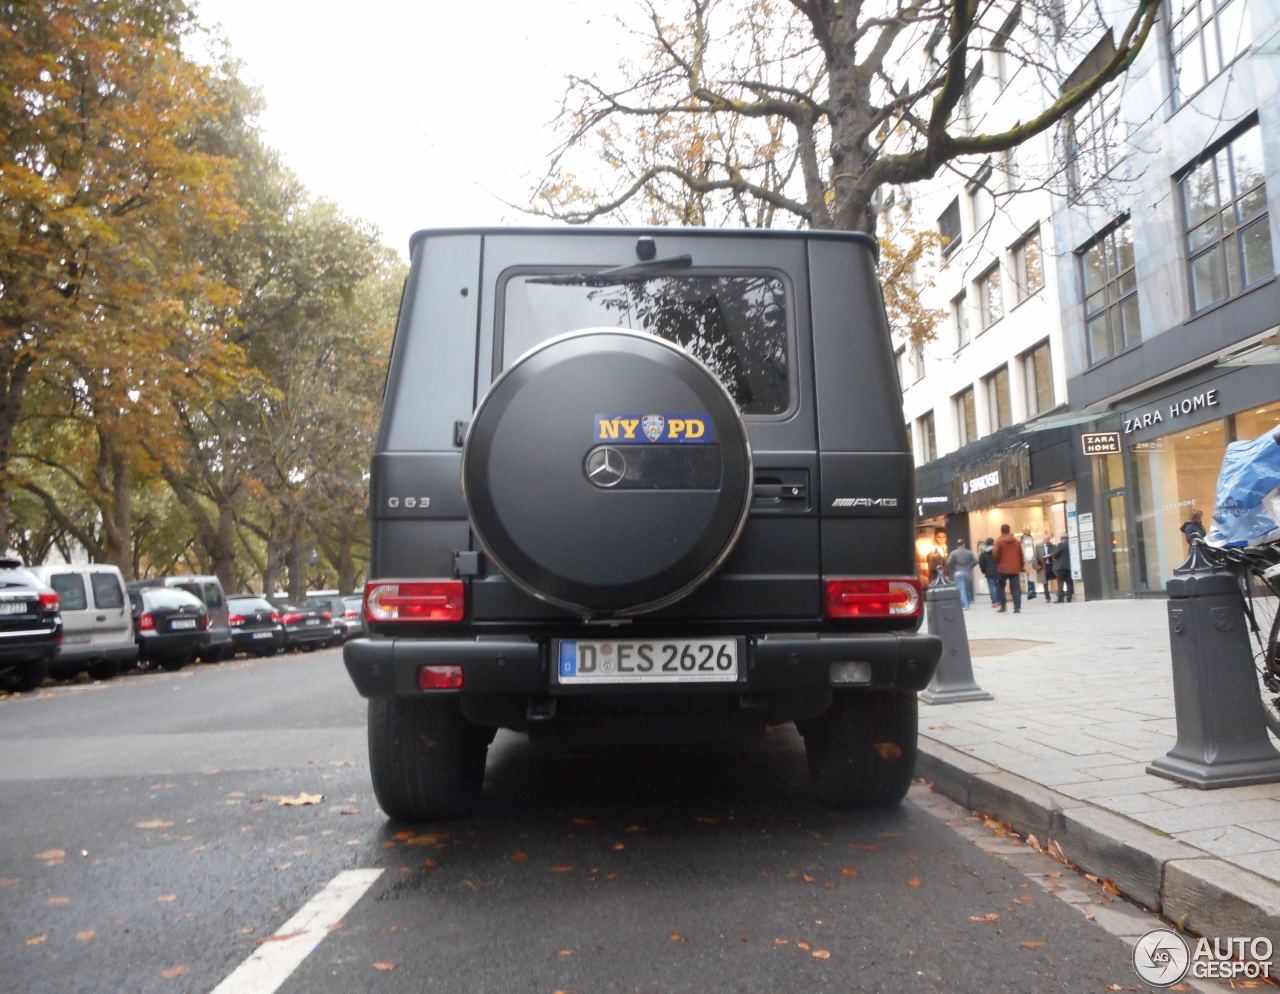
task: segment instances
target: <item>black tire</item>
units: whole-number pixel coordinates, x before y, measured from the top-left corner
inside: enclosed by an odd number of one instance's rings
[[[110,680],[117,676],[121,669],[121,659],[101,660],[90,664],[87,668],[87,672],[91,679],[98,681],[105,681]]]
[[[180,670],[193,660],[192,654],[185,655],[165,657],[160,660],[160,665],[164,670],[172,672]]]
[[[1280,612],[1277,608],[1278,595],[1271,597],[1254,597],[1253,604],[1255,615],[1260,627],[1260,633],[1266,640],[1258,647],[1255,664],[1257,670],[1266,723],[1272,734],[1280,738]]]
[[[21,667],[11,679],[11,686],[18,692],[30,692],[39,688],[44,682],[49,673],[49,661],[45,659],[30,661]]]
[[[371,699],[368,706],[368,731],[370,766],[374,793],[382,810],[393,820],[410,823],[459,819],[475,810],[480,798],[489,737],[486,731],[464,719],[456,699],[417,700]]]
[[[154,672],[159,669],[159,660],[152,658],[139,656],[136,661],[135,666],[140,672],[147,673]]]
[[[879,807],[896,805],[903,799],[913,778],[917,750],[918,706],[914,691],[867,691],[836,694],[827,713],[802,727],[811,781],[816,798],[823,804],[837,808]]]
[[[265,648],[254,650],[254,655],[260,658],[263,658],[273,656],[277,653],[277,649],[274,647],[269,647]]]

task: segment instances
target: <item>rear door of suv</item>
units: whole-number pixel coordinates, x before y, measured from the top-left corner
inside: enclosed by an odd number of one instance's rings
[[[93,627],[91,640],[94,650],[105,654],[119,653],[133,645],[132,623],[121,575],[114,567],[90,567],[87,572],[93,604]]]

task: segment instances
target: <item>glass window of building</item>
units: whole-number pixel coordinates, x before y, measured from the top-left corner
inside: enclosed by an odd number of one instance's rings
[[[1022,356],[1024,381],[1026,386],[1027,412],[1029,417],[1035,416],[1051,409],[1054,405],[1051,358],[1049,342],[1046,340]]]
[[[979,232],[992,220],[995,210],[995,201],[992,186],[994,172],[989,161],[980,170],[967,187],[970,198],[974,232]]]
[[[1077,253],[1079,262],[1084,303],[1085,333],[1090,364],[1096,364],[1141,342],[1135,261],[1130,221],[1127,217],[1102,233]]]
[[[1067,144],[1067,175],[1069,191],[1074,199],[1095,188],[1099,182],[1110,176],[1121,155],[1121,147],[1127,136],[1123,132],[1119,114],[1121,93],[1119,81],[1115,81],[1094,93],[1071,117],[1066,128]]]
[[[918,345],[914,345],[908,350],[909,362],[911,373],[910,382],[914,384],[924,378],[925,372],[925,366],[922,346]]]
[[[959,197],[953,199],[939,218],[938,227],[943,239],[942,254],[945,259],[961,244],[963,239],[961,223]]]
[[[1040,230],[1038,226],[1015,244],[1012,250],[1016,293],[1019,302],[1025,300],[1043,288],[1045,281]]]
[[[975,281],[980,308],[981,327],[984,331],[1003,317],[1003,303],[999,263],[992,266]]]
[[[989,418],[990,423],[994,429],[1009,427],[1012,423],[1011,399],[1008,366],[1003,366],[984,379],[987,395]]]
[[[1173,0],[1169,8],[1169,42],[1174,72],[1174,88],[1179,100],[1184,101],[1195,94],[1247,49],[1253,39],[1247,24],[1244,0]]]
[[[970,340],[970,334],[967,305],[967,295],[963,291],[951,301],[952,318],[956,333],[957,351],[967,345]]]
[[[936,432],[934,415],[931,411],[918,419],[920,433],[922,456],[922,462],[930,462],[937,459],[937,453]]]
[[[977,426],[975,392],[972,385],[953,397],[956,408],[956,420],[958,428],[958,445],[962,447],[977,440],[979,435]]]
[[[1256,123],[1210,152],[1187,171],[1180,180],[1182,194],[1191,306],[1193,313],[1238,294],[1275,274],[1270,235],[1260,133]]]

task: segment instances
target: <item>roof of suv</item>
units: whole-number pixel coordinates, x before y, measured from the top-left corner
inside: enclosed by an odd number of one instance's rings
[[[411,253],[420,241],[430,236],[475,234],[484,235],[583,236],[615,235],[633,236],[727,237],[791,239],[823,239],[859,242],[878,255],[879,249],[877,240],[866,232],[843,230],[747,228],[739,229],[695,227],[592,227],[588,226],[510,227],[495,227],[475,226],[469,227],[419,229],[411,235],[409,245]]]

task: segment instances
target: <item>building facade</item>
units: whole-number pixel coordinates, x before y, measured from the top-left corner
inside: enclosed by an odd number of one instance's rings
[[[1071,434],[1079,521],[1092,540],[1080,548],[1080,565],[1087,589],[1100,596],[1157,595],[1188,552],[1180,526],[1196,508],[1211,519],[1217,475],[1227,444],[1280,427],[1280,285],[1275,278],[1280,237],[1280,3],[1275,0],[1173,0],[1162,9],[1159,27],[1122,83],[1099,95],[1073,122],[1074,129],[1104,134],[1097,153],[1082,160],[1065,195],[1056,197],[1052,218],[1069,414],[1061,420]],[[1086,454],[1083,433],[1106,433]]]

